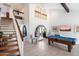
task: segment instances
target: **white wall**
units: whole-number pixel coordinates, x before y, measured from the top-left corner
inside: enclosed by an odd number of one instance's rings
[[[61,35],[69,37],[73,37],[77,38],[77,42],[79,45],[79,33],[76,33],[74,29],[74,26],[79,25],[79,11],[70,11],[70,13],[65,12],[67,11],[62,10],[58,9],[60,10],[51,10],[50,13],[50,20],[51,26],[56,25],[60,25],[67,24],[71,25],[71,31],[69,32],[59,32],[60,34]]]
[[[35,12],[34,11],[36,6],[40,4],[37,4],[33,3],[35,4],[32,3],[30,4],[29,5],[29,32],[30,34],[34,34],[35,30],[38,25],[44,25],[47,29],[48,31],[49,29],[49,17],[47,17],[47,20],[38,18],[39,17],[35,17]],[[46,9],[47,16],[49,16],[48,11]],[[46,8],[42,5],[41,3],[42,7]]]
[[[35,17],[35,14],[34,11],[36,6],[40,4],[35,4],[35,3],[32,3],[28,5],[29,7],[28,7],[28,12],[26,12],[26,14],[27,16],[25,16],[27,20],[26,21],[27,24],[28,24],[28,27],[29,29],[28,30],[29,30],[28,32],[29,32],[29,34],[34,34],[35,29],[38,25],[43,25],[46,26],[47,30],[51,32],[51,26],[53,26],[53,25],[63,25],[63,24],[68,24],[71,25],[71,27],[72,28],[70,32],[59,32],[60,33],[60,35],[67,36],[67,37],[74,37],[77,38],[77,43],[79,43],[79,39],[78,39],[79,37],[78,36],[79,34],[75,32],[75,30],[74,30],[74,26],[79,25],[78,21],[79,21],[78,18],[79,18],[79,11],[72,11],[72,10],[70,10],[70,13],[67,13],[60,4],[57,5],[57,4],[54,5],[54,4],[50,4],[50,5],[49,4],[41,4],[42,5],[42,7],[45,7],[46,10],[46,13],[47,13],[48,17],[47,20],[45,20]],[[50,7],[54,9],[50,9]],[[47,5],[49,5],[48,7]],[[57,7],[55,8],[55,6]],[[59,8],[57,9],[57,8]],[[28,13],[28,12],[30,12]],[[29,16],[27,17],[27,16]],[[46,7],[47,6],[47,7]],[[52,6],[52,7],[51,6]],[[54,8],[53,7],[54,7]],[[29,17],[29,18],[28,18]],[[28,20],[29,19],[29,20]]]
[[[27,4],[29,3],[25,4],[24,9],[24,24],[26,25],[27,29],[27,37],[29,37],[29,4]]]

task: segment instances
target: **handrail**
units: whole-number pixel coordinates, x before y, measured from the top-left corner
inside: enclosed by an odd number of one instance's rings
[[[23,39],[23,36],[22,36],[20,28],[16,17],[14,16],[16,16],[14,12],[15,12],[13,9],[13,21],[16,32],[18,45],[20,53],[20,55],[23,55],[23,41],[22,43]]]
[[[16,23],[19,31],[20,36],[23,42],[23,36],[22,36],[20,28],[18,23],[16,19],[16,15],[15,17],[14,12],[16,10],[13,10],[13,14],[15,18]]]

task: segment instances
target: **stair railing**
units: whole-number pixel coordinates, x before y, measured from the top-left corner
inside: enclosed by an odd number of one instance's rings
[[[20,27],[17,20],[15,16],[15,11],[13,9],[13,21],[16,33],[17,37],[18,44],[21,57],[23,54],[23,37],[21,33]]]

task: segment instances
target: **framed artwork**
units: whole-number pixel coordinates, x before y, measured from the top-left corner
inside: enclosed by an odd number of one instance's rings
[[[59,27],[57,26],[52,26],[52,30],[55,32],[58,32],[59,31]]]
[[[71,31],[71,26],[69,25],[60,25],[60,31]]]
[[[76,26],[76,32],[79,32],[79,26]]]

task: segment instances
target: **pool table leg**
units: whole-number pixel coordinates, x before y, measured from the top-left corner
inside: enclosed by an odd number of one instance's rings
[[[48,43],[50,46],[50,40],[48,38]]]
[[[72,45],[68,45],[68,52],[71,52],[72,48]]]
[[[52,42],[53,44],[53,41]]]

